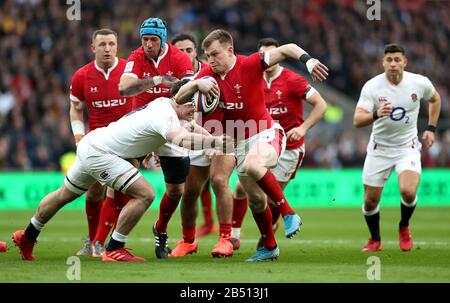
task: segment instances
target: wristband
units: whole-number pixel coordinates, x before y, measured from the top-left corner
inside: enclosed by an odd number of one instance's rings
[[[436,130],[436,126],[430,125],[428,125],[426,130],[429,131],[430,131],[434,133]]]
[[[311,59],[312,58],[309,54],[305,53],[306,54],[301,55],[299,59],[300,61],[306,65],[307,61]]]
[[[161,76],[154,76],[153,78],[153,82],[155,86],[156,86],[162,83],[163,77]]]
[[[377,111],[378,110],[375,110],[372,115],[374,121],[378,119],[379,117]]]

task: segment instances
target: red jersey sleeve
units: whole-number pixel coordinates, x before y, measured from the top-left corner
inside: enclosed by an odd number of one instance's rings
[[[142,65],[142,55],[137,51],[140,49],[133,51],[127,60],[124,70],[122,75],[126,75],[131,76],[136,78],[140,78],[140,74],[141,76],[143,72],[142,70],[143,66]]]
[[[85,80],[85,76],[84,69],[80,69],[75,72],[75,73],[72,78],[71,82],[70,91],[70,100],[74,102],[81,102],[85,101],[84,86]]]
[[[288,82],[288,85],[299,99],[305,99],[306,97],[307,92],[311,89],[311,87],[306,79],[303,77],[294,73],[292,73],[290,78]]]
[[[257,72],[262,72],[269,67],[268,64],[269,60],[268,55],[267,53],[261,52],[262,53],[257,52],[245,58],[245,60],[243,64],[246,70],[248,69],[249,70]]]

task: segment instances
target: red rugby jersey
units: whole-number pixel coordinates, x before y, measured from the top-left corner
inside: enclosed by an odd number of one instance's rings
[[[169,43],[166,43],[166,47],[163,50],[163,52],[156,61],[148,59],[142,46],[132,52],[129,57],[123,74],[132,76],[139,79],[162,75],[172,76],[180,79],[186,76],[193,76],[194,74],[191,61],[187,55]],[[170,97],[170,87],[161,84],[151,88],[140,94],[134,97],[134,104],[133,108],[137,108],[146,104],[160,97]]]
[[[126,61],[120,58],[116,58],[115,64],[110,68],[106,72],[97,65],[95,60],[87,64],[76,71],[72,78],[70,93],[70,100],[76,102],[82,102],[86,103],[88,110],[88,131],[101,127],[105,127],[110,123],[116,121],[132,109],[132,102],[133,98],[129,97],[123,97],[119,95],[118,86],[122,73],[125,67]]]
[[[264,83],[265,101],[266,107],[273,119],[279,123],[282,126],[286,133],[293,128],[300,126],[303,122],[303,99],[311,87],[305,78],[286,68],[280,67],[280,69],[276,75],[270,79],[265,79]],[[297,141],[287,140],[286,149],[294,149],[300,147],[304,142],[304,137]]]

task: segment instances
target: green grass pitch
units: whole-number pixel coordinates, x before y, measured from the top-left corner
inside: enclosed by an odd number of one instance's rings
[[[127,246],[133,249],[133,253],[148,260],[143,263],[104,263],[99,259],[88,257],[80,257],[81,282],[179,282],[183,283],[202,282],[362,282],[370,283],[389,282],[450,282],[450,208],[422,208],[418,207],[411,221],[411,226],[415,243],[412,252],[401,252],[398,245],[398,234],[399,208],[381,208],[381,234],[384,246],[382,252],[367,254],[359,251],[369,236],[360,208],[330,208],[298,210],[304,222],[301,232],[291,239],[283,237],[283,223],[276,234],[281,256],[277,261],[251,264],[243,262],[254,253],[258,235],[252,216],[248,212],[243,226],[241,248],[230,258],[222,259],[212,258],[210,253],[217,239],[217,234],[198,239],[199,252],[183,258],[156,259],[154,253],[154,243],[151,227],[157,216],[154,210],[148,211],[131,234]],[[63,210],[54,217],[42,232],[34,253],[37,258],[35,262],[22,262],[10,238],[13,231],[25,228],[32,216],[32,211],[0,211],[0,240],[8,242],[8,251],[0,254],[0,282],[74,282],[67,279],[66,273],[71,265],[66,264],[67,258],[74,255],[81,246],[83,237],[88,233],[84,212]],[[169,246],[174,247],[176,241],[182,238],[179,211],[177,211],[169,225]],[[367,264],[368,256],[379,256],[381,274],[379,282],[368,280],[367,272],[372,264]]]

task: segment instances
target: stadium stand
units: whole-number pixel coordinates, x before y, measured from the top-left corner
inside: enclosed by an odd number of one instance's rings
[[[450,75],[449,71],[450,31],[450,1],[402,0],[383,2],[381,16],[389,21],[381,25],[375,21],[367,22],[365,1],[342,0],[280,1],[263,0],[259,1],[235,0],[224,1],[184,0],[82,1],[80,21],[67,22],[65,1],[15,0],[0,0],[0,134],[0,170],[60,170],[60,156],[75,149],[69,122],[69,100],[68,95],[70,79],[75,69],[92,59],[89,48],[91,34],[96,28],[109,27],[119,32],[119,56],[126,58],[140,43],[137,29],[142,21],[150,16],[160,16],[170,23],[170,36],[181,31],[194,32],[201,40],[209,30],[219,27],[227,28],[235,38],[237,52],[253,52],[259,37],[274,36],[281,42],[297,42],[331,68],[327,86],[346,95],[347,108],[341,113],[340,98],[327,96],[327,100],[336,106],[325,121],[312,130],[307,140],[307,152],[303,167],[335,168],[361,166],[364,158],[368,132],[358,132],[347,123],[353,114],[347,109],[355,106],[362,85],[373,76],[382,72],[379,61],[385,42],[399,42],[405,46],[410,62],[408,70],[428,76],[435,85],[442,98],[442,107],[437,144],[423,154],[423,167],[450,167]],[[332,141],[320,140],[316,134],[325,129]],[[422,106],[421,117],[426,117],[426,106]],[[418,126],[425,128],[426,121]]]

